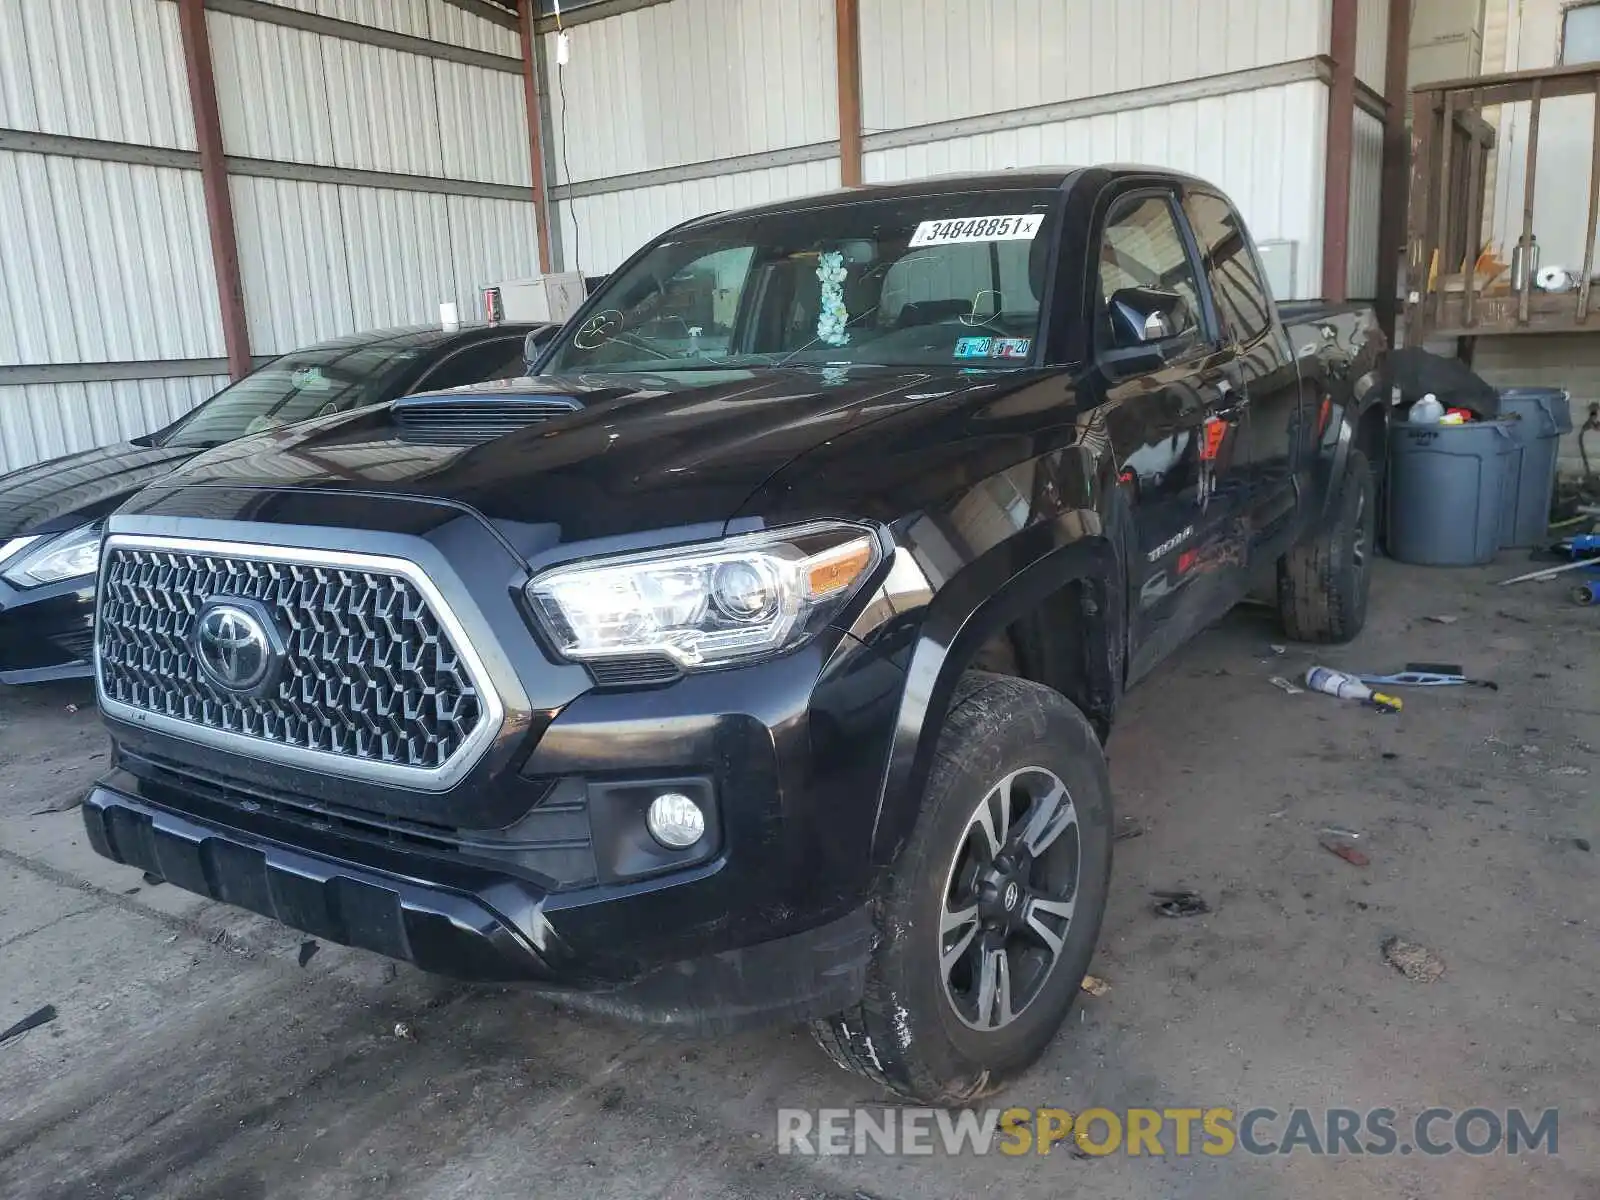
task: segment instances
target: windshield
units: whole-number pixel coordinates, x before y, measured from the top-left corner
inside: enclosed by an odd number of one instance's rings
[[[295,351],[279,358],[212,396],[162,438],[162,445],[200,448],[214,446],[268,429],[388,400],[408,367],[415,361],[419,353],[413,346],[390,343]]]
[[[1057,190],[1012,190],[859,201],[826,208],[726,220],[659,242],[635,265],[607,279],[586,319],[564,330],[543,371],[593,373],[816,364],[1013,368],[1027,365],[1036,347]]]

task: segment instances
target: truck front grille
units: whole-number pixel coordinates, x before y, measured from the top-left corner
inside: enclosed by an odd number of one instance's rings
[[[311,768],[435,789],[449,786],[472,764],[500,722],[499,703],[453,614],[420,568],[401,559],[247,545],[113,537],[106,544],[99,585],[97,672],[102,704],[109,713],[207,743]],[[221,686],[201,668],[194,636],[208,602],[252,600],[274,625],[282,646],[274,677],[264,690],[244,694]]]

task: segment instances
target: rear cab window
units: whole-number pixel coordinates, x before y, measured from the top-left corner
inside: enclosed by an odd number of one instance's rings
[[[1226,340],[1245,346],[1272,332],[1274,311],[1271,295],[1244,223],[1227,201],[1212,193],[1190,189],[1184,197],[1183,206],[1201,252],[1223,333]]]

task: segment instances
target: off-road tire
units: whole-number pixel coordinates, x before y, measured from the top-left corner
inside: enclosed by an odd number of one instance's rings
[[[1112,856],[1112,804],[1105,762],[1098,739],[1084,715],[1058,692],[1025,680],[969,670],[956,687],[913,831],[873,903],[877,939],[862,1001],[851,1009],[811,1023],[817,1042],[836,1064],[918,1102],[943,1105],[964,1104],[995,1090],[1039,1059],[1074,1004],[1094,951],[1105,906]],[[1010,1023],[991,1030],[975,1029],[956,1016],[940,966],[941,932],[948,872],[978,804],[999,779],[1027,766],[1048,769],[1064,783],[1077,810],[1079,858],[1074,911],[1061,948],[1033,998]]]
[[[1376,505],[1374,480],[1369,462],[1363,452],[1352,447],[1330,518],[1279,560],[1277,578],[1278,610],[1285,633],[1293,640],[1318,643],[1345,643],[1361,633],[1367,614],[1372,556],[1375,552]]]

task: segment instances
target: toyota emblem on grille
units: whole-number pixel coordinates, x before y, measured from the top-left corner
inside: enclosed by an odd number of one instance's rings
[[[211,681],[227,691],[245,693],[256,691],[268,681],[281,654],[265,613],[241,603],[213,603],[202,612],[194,635],[194,650],[201,668]]]

